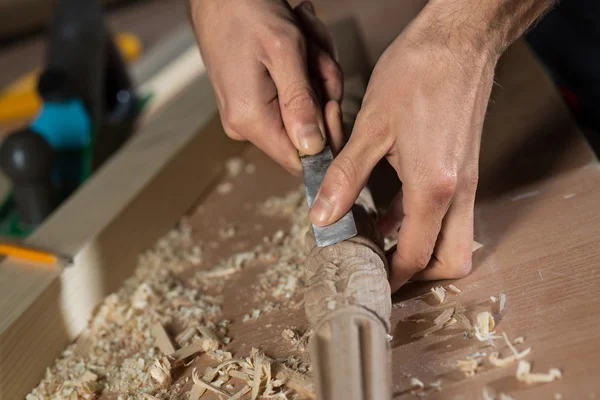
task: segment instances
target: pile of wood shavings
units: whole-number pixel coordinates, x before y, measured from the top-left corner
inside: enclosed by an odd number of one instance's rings
[[[127,280],[119,291],[108,296],[95,313],[89,325],[74,344],[68,346],[37,387],[27,396],[27,400],[48,399],[91,399],[101,393],[119,393],[123,395],[149,393],[171,399],[181,387],[171,387],[168,394],[164,388],[165,382],[161,380],[155,368],[157,364],[164,364],[161,353],[154,345],[154,339],[150,333],[155,324],[166,326],[176,323],[185,329],[203,325],[222,335],[226,333],[227,323],[219,320],[221,309],[220,299],[206,295],[196,288],[184,286],[175,274],[202,262],[202,247],[193,244],[191,227],[184,219],[179,226],[157,242],[155,248],[142,255],[133,276]],[[184,346],[201,337],[196,330],[180,339],[179,346]]]
[[[161,352],[152,333],[153,328],[174,325],[183,330],[174,340],[176,347],[186,347],[202,338],[201,327],[216,333],[223,344],[232,340],[226,336],[229,320],[220,320],[222,298],[203,293],[217,281],[223,284],[229,275],[254,262],[275,262],[275,268],[269,268],[258,277],[255,293],[262,306],[258,314],[285,307],[301,305],[301,292],[296,290],[302,285],[303,244],[307,221],[307,211],[303,191],[298,189],[281,198],[272,198],[259,207],[259,212],[273,216],[291,218],[293,222],[290,233],[278,232],[251,251],[235,254],[213,268],[201,270],[186,286],[176,275],[191,267],[202,264],[204,247],[193,240],[191,226],[185,221],[158,242],[155,248],[141,256],[134,276],[127,280],[119,291],[107,297],[95,313],[88,328],[75,343],[68,347],[36,388],[27,396],[27,400],[95,399],[100,395],[114,393],[117,400],[146,399],[174,399],[189,395],[182,392],[183,381],[172,382],[170,374],[173,360]],[[261,396],[278,396],[273,398],[289,398],[291,387],[276,388],[277,381],[270,383],[261,381]],[[295,370],[310,372],[310,366],[300,359],[294,360],[292,356],[283,362],[273,361],[289,374]],[[213,359],[226,362],[232,359],[232,354],[216,349],[209,354]],[[194,382],[201,382],[202,378],[195,375]],[[253,385],[251,395],[257,390]]]

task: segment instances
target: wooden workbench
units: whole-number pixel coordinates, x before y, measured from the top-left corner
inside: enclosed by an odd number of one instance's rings
[[[476,353],[491,350],[475,340],[464,338],[464,328],[446,329],[422,339],[411,339],[411,334],[424,328],[420,324],[408,321],[411,316],[432,306],[429,288],[440,283],[408,284],[395,295],[393,314],[393,376],[395,399],[412,398],[408,374],[426,383],[442,379],[442,391],[426,390],[424,395],[432,399],[481,399],[484,386],[520,399],[553,399],[558,392],[565,399],[593,398],[600,395],[600,383],[594,374],[600,351],[600,300],[597,295],[600,282],[600,208],[596,200],[600,192],[600,171],[596,158],[583,139],[548,78],[523,43],[517,43],[509,49],[498,66],[498,76],[484,130],[481,161],[481,182],[476,209],[476,239],[485,246],[475,254],[473,274],[455,283],[464,293],[448,296],[464,305],[471,320],[478,311],[494,311],[498,330],[512,338],[523,336],[527,347],[533,347],[530,357],[534,371],[545,372],[551,367],[561,368],[563,379],[549,384],[530,386],[518,383],[515,378],[516,364],[503,368],[484,367],[473,377],[467,378],[456,372],[456,362]],[[266,218],[252,211],[255,206],[271,196],[282,196],[299,184],[256,150],[250,148],[242,157],[256,166],[255,174],[225,179],[233,185],[230,193],[220,194],[216,181],[196,199],[199,205],[190,215],[189,221],[197,232],[197,241],[218,242],[206,261],[210,265],[237,252],[251,248],[265,236],[290,226],[286,219]],[[233,320],[228,333],[233,339],[227,350],[246,355],[252,347],[259,347],[274,358],[290,353],[290,346],[281,336],[281,330],[291,325],[302,331],[307,325],[301,307],[273,311],[244,323],[243,316],[256,305],[251,294],[258,275],[270,267],[265,264],[244,270],[229,278],[223,289],[223,316]],[[365,9],[358,1],[348,1],[354,6],[344,8],[345,14],[363,7],[357,18],[365,34],[366,46],[372,59],[392,33],[385,30],[379,11]],[[119,232],[117,223],[113,223],[102,237],[106,249],[122,249],[129,264],[135,259],[128,248],[114,244],[125,240],[132,232]],[[123,226],[127,228],[140,219],[131,215],[144,207],[140,194],[124,213],[128,219]],[[489,298],[502,292],[508,296],[507,307],[500,315]],[[215,232],[234,223],[238,234],[231,238],[215,241]],[[222,133],[217,123],[212,120],[204,130]],[[384,204],[391,190],[380,190],[379,201]],[[56,297],[58,283],[53,283],[45,293]],[[166,185],[178,176],[172,172],[161,178]],[[211,361],[201,357],[190,368],[203,366]],[[185,165],[196,165],[189,161],[180,166],[182,173],[191,174]],[[326,15],[332,2],[322,2],[322,10]],[[375,26],[383,34],[374,36],[368,26]],[[145,224],[155,233],[164,227],[152,227],[152,220]],[[100,254],[117,263],[117,254]],[[116,279],[104,282],[114,291]],[[420,2],[411,2],[408,8],[417,9]],[[390,189],[396,186],[391,182],[379,188]],[[149,196],[161,195],[155,186]],[[143,243],[135,243],[134,249],[139,249]],[[189,368],[181,377],[189,376]]]

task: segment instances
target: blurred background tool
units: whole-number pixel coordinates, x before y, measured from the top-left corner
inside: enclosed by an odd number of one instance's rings
[[[0,148],[0,165],[12,183],[12,190],[0,208],[0,236],[26,236],[37,226],[129,138],[136,118],[143,104],[133,87],[121,54],[115,45],[104,21],[99,0],[58,0],[55,15],[50,27],[46,64],[39,76],[37,92],[42,102],[40,111],[28,126],[9,135]],[[120,39],[124,47],[129,46],[129,56],[133,57],[140,51],[133,38]],[[22,112],[32,105],[26,94],[21,100]],[[20,107],[16,104],[13,111]]]
[[[0,93],[0,123],[18,123],[33,118],[40,109],[43,101],[37,89],[41,69],[37,68],[21,76],[3,89]],[[129,33],[118,33],[114,36],[114,40],[123,59],[128,63],[138,60],[142,53],[143,47],[141,42],[137,36]]]
[[[13,257],[37,263],[52,265],[59,264],[68,265],[73,261],[68,257],[58,255],[47,251],[5,243],[0,243],[0,256],[6,256]]]

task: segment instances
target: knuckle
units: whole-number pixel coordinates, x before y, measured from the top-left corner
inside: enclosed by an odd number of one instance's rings
[[[414,255],[413,262],[412,262],[416,269],[420,271],[426,268],[431,258],[431,255],[423,252],[424,253],[419,253]]]
[[[223,126],[227,129],[240,132],[246,127],[247,127],[249,122],[252,118],[251,106],[245,101],[236,101],[234,102],[225,102],[222,113]]]
[[[443,169],[439,169],[436,173],[432,174],[432,184],[431,193],[435,202],[438,203],[443,202],[447,202],[452,199],[456,190],[457,186],[457,174],[453,170]]]
[[[370,143],[382,143],[382,145],[389,146],[388,140],[391,136],[388,128],[387,117],[384,112],[374,110],[373,108],[368,106],[366,107],[363,106],[357,117],[357,123],[360,125],[362,134],[365,134]]]
[[[304,37],[299,29],[292,25],[281,27],[270,27],[268,34],[265,35],[266,39],[264,45],[268,53],[272,55],[272,57],[278,57],[278,55],[287,53],[291,51],[301,54],[306,54],[306,45]]]
[[[285,90],[285,92],[283,95],[283,108],[287,110],[298,110],[310,108],[315,108],[317,103],[314,92],[311,88],[304,84],[294,84]]]
[[[353,160],[348,157],[338,157],[330,166],[328,172],[331,171],[332,177],[340,187],[348,188],[356,186],[358,178],[358,172]]]
[[[450,279],[455,279],[462,278],[466,276],[471,272],[472,268],[472,256],[470,252],[464,252],[464,253],[456,257],[448,263],[447,270],[449,280]]]

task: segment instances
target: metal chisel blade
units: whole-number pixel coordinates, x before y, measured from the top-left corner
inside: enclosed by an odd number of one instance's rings
[[[307,197],[308,206],[311,207],[325,176],[327,170],[333,161],[333,156],[330,147],[326,146],[323,151],[315,155],[311,155],[301,156],[305,188]],[[344,216],[334,223],[326,226],[320,226],[312,225],[317,245],[322,247],[334,244],[356,236],[357,230],[351,209]]]

